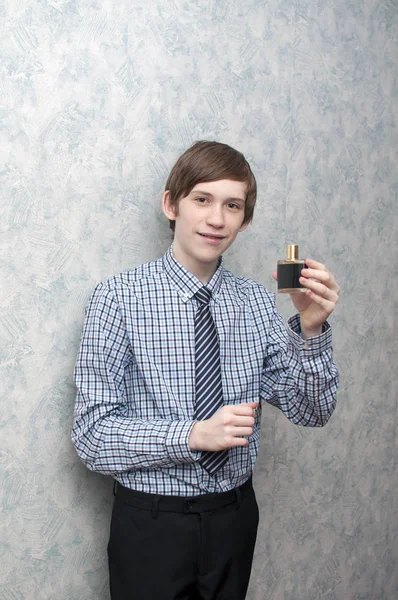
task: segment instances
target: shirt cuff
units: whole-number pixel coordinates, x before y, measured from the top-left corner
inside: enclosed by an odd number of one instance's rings
[[[195,421],[184,421],[179,420],[171,422],[166,438],[166,449],[169,456],[175,463],[193,463],[198,461],[202,455],[202,451],[194,451],[190,449],[188,442],[189,436]]]
[[[295,349],[300,352],[304,352],[308,357],[313,356],[318,356],[323,352],[332,348],[332,330],[327,320],[322,327],[322,333],[317,336],[305,339],[303,339],[301,335],[300,316],[296,314],[288,320],[288,326],[287,331],[291,342]]]

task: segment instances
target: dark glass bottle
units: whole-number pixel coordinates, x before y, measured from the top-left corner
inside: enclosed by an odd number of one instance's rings
[[[305,267],[305,261],[299,259],[299,249],[298,245],[292,245],[287,245],[287,257],[283,260],[279,260],[277,264],[278,288],[278,293],[288,293],[305,292],[306,288],[300,283],[301,270]]]

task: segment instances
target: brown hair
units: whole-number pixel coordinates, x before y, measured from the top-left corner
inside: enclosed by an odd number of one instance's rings
[[[188,195],[197,183],[228,179],[247,183],[247,188],[244,219],[243,224],[252,221],[257,192],[256,180],[249,165],[242,153],[223,143],[207,141],[198,141],[182,154],[173,167],[166,183],[165,190],[169,191],[171,203],[177,207],[180,199]],[[174,231],[176,222],[172,220],[169,227]]]

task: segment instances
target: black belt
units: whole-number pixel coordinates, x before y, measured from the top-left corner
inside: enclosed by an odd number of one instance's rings
[[[134,490],[125,487],[115,481],[115,496],[128,505],[145,510],[151,510],[153,518],[156,518],[158,511],[184,513],[199,513],[217,510],[236,503],[238,508],[241,500],[241,496],[252,489],[252,476],[243,485],[230,491],[186,497],[178,496],[158,495]]]

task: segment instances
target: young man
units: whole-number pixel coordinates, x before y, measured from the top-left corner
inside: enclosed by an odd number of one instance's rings
[[[108,550],[112,600],[244,600],[249,580],[258,522],[258,508],[250,479],[258,451],[262,399],[280,409],[292,423],[308,426],[324,426],[334,410],[339,375],[332,359],[331,330],[326,321],[338,301],[339,287],[325,266],[308,258],[301,280],[307,291],[291,296],[298,313],[285,326],[275,306],[274,296],[257,283],[224,270],[221,256],[251,221],[256,199],[256,181],[243,155],[225,144],[198,141],[180,157],[170,173],[163,199],[163,209],[175,234],[172,246],[161,259],[121,274],[97,286],[89,303],[75,375],[78,390],[72,439],[80,457],[90,469],[113,476],[117,482]]]

